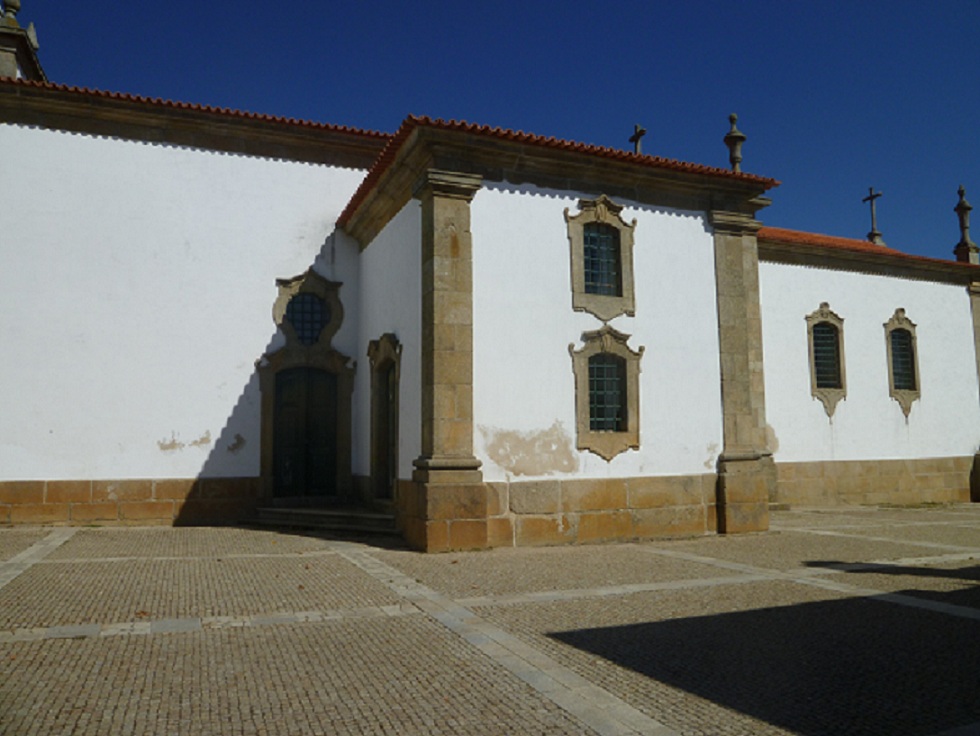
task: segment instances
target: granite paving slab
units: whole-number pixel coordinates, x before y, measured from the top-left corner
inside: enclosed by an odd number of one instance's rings
[[[26,529],[13,528],[3,529],[0,535],[0,561],[9,560],[28,549],[32,545],[46,537],[50,530],[45,528],[38,527]]]
[[[428,734],[492,736],[503,734],[592,734],[553,703],[429,619],[414,617],[285,625],[260,629],[166,634],[142,637],[31,642],[0,647],[0,733],[22,736],[133,734],[179,734],[183,736],[350,734]]]
[[[479,613],[646,714],[688,736],[778,734],[900,734],[923,736],[980,720],[980,684],[975,677],[980,660],[975,621],[950,619],[943,615],[785,582],[771,582],[708,589],[636,594],[612,600],[567,602],[476,609]]]
[[[651,583],[719,575],[718,570],[696,562],[655,558],[639,553],[636,544],[537,548],[502,549],[486,552],[454,553],[447,555],[421,555],[412,552],[378,551],[376,556],[444,594],[466,598],[543,591],[590,588],[628,583]]]
[[[325,549],[325,541],[317,536],[228,527],[204,527],[182,528],[154,527],[107,527],[92,529],[79,529],[72,539],[47,558],[51,560],[100,559],[132,558],[213,557],[239,555],[270,555],[307,553]]]
[[[143,559],[114,562],[87,561],[83,563],[49,562],[38,563],[0,590],[0,630],[27,627],[169,619],[347,608],[398,603],[399,597],[336,554],[313,557],[226,558],[161,560]]]

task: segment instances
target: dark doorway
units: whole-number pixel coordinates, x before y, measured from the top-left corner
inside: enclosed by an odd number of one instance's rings
[[[274,466],[274,495],[278,497],[301,497],[326,503],[338,500],[337,473],[337,375],[309,366],[281,370],[275,376],[275,391],[273,460]]]
[[[375,499],[388,500],[392,499],[397,475],[397,424],[398,420],[397,405],[397,366],[393,361],[389,361],[378,371],[377,382],[378,395],[375,402],[376,412],[375,420],[377,423],[376,436],[378,443],[376,450]]]

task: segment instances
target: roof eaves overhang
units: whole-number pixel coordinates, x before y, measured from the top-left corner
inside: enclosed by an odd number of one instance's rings
[[[164,143],[240,154],[366,169],[375,161],[390,137],[386,134],[343,127],[115,93],[102,92],[51,84],[4,79],[0,81],[0,122],[25,125],[153,143]]]
[[[365,247],[412,197],[414,187],[426,169],[431,168],[480,176],[486,181],[535,186],[546,189],[605,195],[654,205],[699,211],[722,209],[753,214],[765,203],[764,192],[780,183],[775,180],[594,147],[488,129],[467,130],[440,124],[430,125],[411,118],[404,123],[348,205],[337,223]]]

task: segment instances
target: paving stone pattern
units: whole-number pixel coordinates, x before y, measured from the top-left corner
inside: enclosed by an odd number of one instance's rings
[[[6,561],[23,552],[42,539],[48,534],[44,529],[30,529],[8,528],[0,536],[0,561]]]
[[[771,533],[603,546],[425,555],[358,542],[258,530],[191,528],[0,528],[0,734],[297,734],[628,734],[681,735],[857,734],[957,736],[980,732],[980,505],[775,512]]]

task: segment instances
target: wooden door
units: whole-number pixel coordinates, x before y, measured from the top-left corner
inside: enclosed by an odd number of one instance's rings
[[[276,393],[274,427],[274,492],[277,497],[320,497],[326,500],[337,498],[337,381],[335,375],[315,368],[301,367],[283,370],[276,374]]]

